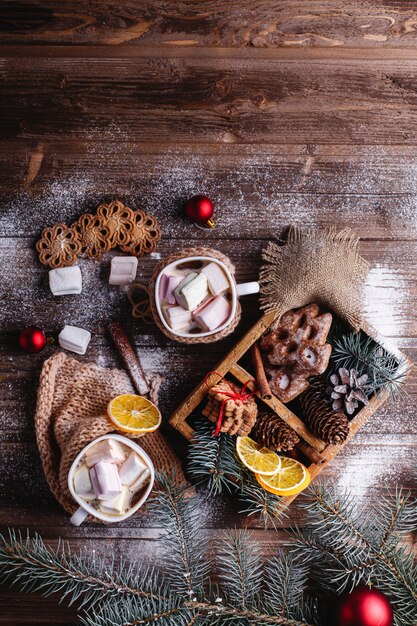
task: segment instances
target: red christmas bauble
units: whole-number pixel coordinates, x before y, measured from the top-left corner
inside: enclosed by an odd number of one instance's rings
[[[393,626],[393,612],[392,607],[386,595],[379,590],[360,585],[357,587],[348,595],[341,600],[336,610],[336,620],[337,626]]]
[[[32,326],[26,328],[20,332],[19,337],[19,344],[21,349],[29,353],[37,353],[41,351],[45,346],[47,342],[45,334],[43,330],[37,327]]]
[[[214,204],[211,199],[203,195],[197,195],[192,197],[186,202],[185,209],[187,215],[190,220],[206,225],[209,227],[213,228],[215,224],[212,219],[214,212]]]

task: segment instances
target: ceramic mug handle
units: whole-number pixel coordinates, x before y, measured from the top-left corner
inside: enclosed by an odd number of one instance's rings
[[[75,526],[80,526],[89,514],[81,505],[72,516],[69,521]]]
[[[260,290],[260,286],[258,282],[246,282],[248,283],[237,284],[237,293],[238,297],[258,293]]]

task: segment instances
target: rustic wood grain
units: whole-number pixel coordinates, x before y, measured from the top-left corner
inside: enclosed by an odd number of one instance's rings
[[[246,60],[220,55],[214,58],[156,56],[151,54],[142,58],[85,58],[78,64],[69,55],[58,59],[45,48],[43,57],[3,57],[2,68],[0,131],[3,137],[52,140],[78,136],[87,139],[91,131],[104,132],[111,124],[118,123],[126,137],[140,137],[142,141],[186,143],[228,143],[251,144],[276,142],[280,143],[386,145],[397,143],[412,145],[415,141],[417,122],[416,61],[385,61],[382,67],[378,62],[346,61],[342,64],[323,61],[290,62],[272,58],[262,64],[255,54]]]
[[[104,366],[123,366],[104,331],[107,323],[117,319],[129,330],[145,370],[165,375],[160,404],[166,431],[182,459],[187,454],[183,438],[166,424],[168,416],[260,317],[256,295],[242,300],[243,317],[235,333],[219,343],[204,347],[176,345],[155,329],[132,320],[125,290],[107,286],[111,253],[100,263],[80,261],[85,289],[79,297],[53,298],[48,289],[47,270],[37,262],[34,244],[44,226],[73,218],[116,196],[134,207],[143,207],[158,217],[164,234],[156,254],[140,260],[138,277],[147,282],[158,259],[189,245],[210,245],[229,255],[235,264],[238,283],[257,279],[263,244],[272,237],[282,237],[291,222],[312,228],[352,226],[361,238],[360,251],[372,266],[364,293],[364,316],[412,360],[417,360],[417,165],[417,67],[415,2],[395,0],[254,1],[186,0],[178,4],[161,0],[77,3],[72,0],[0,1],[0,259],[2,266],[0,326],[0,529],[9,525],[40,532],[54,546],[61,535],[74,549],[83,548],[136,561],[139,555],[152,559],[159,555],[163,541],[158,517],[147,512],[111,528],[93,524],[74,529],[48,490],[36,448],[33,423],[37,382],[42,363],[56,348],[51,344],[39,355],[29,356],[17,350],[16,333],[22,327],[37,322],[54,337],[66,322],[91,329],[93,337],[86,357]],[[358,506],[370,507],[399,484],[417,494],[417,478],[411,467],[416,451],[417,368],[412,369],[407,384],[408,395],[385,404],[322,472],[323,479],[352,490]],[[50,600],[3,589],[0,594],[0,624],[73,624],[75,611]],[[287,537],[283,530],[262,532],[257,521],[239,515],[236,501],[220,498],[200,505],[206,532],[214,545],[220,528],[249,526],[254,530],[264,556],[271,556]],[[191,195],[205,192],[216,201],[217,230],[199,230],[183,217],[183,201]],[[304,521],[295,504],[283,526]]]
[[[190,48],[195,46],[266,47],[327,47],[331,49],[347,46],[376,47],[380,49],[385,45],[405,47],[415,45],[416,17],[414,3],[388,0],[382,3],[378,1],[304,0],[295,3],[290,0],[281,0],[277,2],[262,2],[258,0],[230,0],[226,4],[220,0],[207,0],[203,5],[196,0],[170,4],[162,0],[144,0],[138,3],[131,0],[121,3],[95,1],[81,4],[73,1],[41,0],[22,0],[12,3],[2,2],[0,6],[0,32],[2,42],[19,43],[56,43],[87,44],[98,43],[116,46],[128,43],[132,46],[147,45]]]

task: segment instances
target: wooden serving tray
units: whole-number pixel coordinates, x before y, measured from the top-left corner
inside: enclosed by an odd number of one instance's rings
[[[310,431],[302,420],[275,396],[264,400],[257,392],[258,403],[263,403],[273,410],[296,432],[300,439],[298,447],[303,454],[310,459],[309,470],[313,480],[368,421],[377,410],[389,397],[389,391],[382,391],[371,398],[369,404],[361,409],[350,422],[350,432],[345,442],[340,445],[328,445]],[[228,374],[242,384],[249,382],[248,387],[252,392],[255,388],[255,380],[253,375],[238,363],[251,347],[269,328],[273,323],[277,316],[274,311],[263,315],[258,321],[243,337],[226,356],[222,361],[213,368],[213,373],[210,377],[210,384],[214,385],[222,378]],[[204,379],[191,392],[171,416],[169,422],[190,441],[193,436],[193,428],[187,420],[204,399],[208,391]],[[407,372],[413,364],[396,347],[391,344],[372,327],[364,321],[361,326],[361,330],[396,357],[400,363],[399,371]],[[297,496],[281,498],[287,507]]]

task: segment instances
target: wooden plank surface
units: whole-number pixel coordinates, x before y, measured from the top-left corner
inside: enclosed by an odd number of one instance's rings
[[[153,56],[150,49],[148,56],[136,58],[93,58],[87,56],[75,64],[71,56],[50,56],[44,48],[44,56],[4,57],[2,64],[2,91],[0,129],[3,137],[54,140],[64,137],[87,137],[92,127],[100,132],[116,121],[127,137],[140,137],[142,141],[185,143],[231,143],[248,144],[270,142],[297,144],[336,144],[383,145],[400,144],[413,145],[417,123],[416,61],[385,61],[382,67],[379,62],[347,60],[342,67],[326,59],[319,61],[289,61],[269,58],[267,63],[260,63],[254,55],[244,59],[221,55],[214,58]]]
[[[135,207],[142,207],[158,216],[164,235],[155,254],[140,260],[138,278],[148,281],[158,259],[190,245],[210,245],[232,257],[239,283],[257,278],[264,242],[283,235],[290,222],[312,228],[352,226],[361,238],[360,251],[372,266],[364,293],[364,316],[414,361],[417,356],[417,146],[417,15],[414,1],[369,1],[231,2],[187,0],[181,3],[154,1],[114,3],[24,0],[0,3],[0,258],[3,267],[0,316],[0,527],[12,525],[40,532],[54,544],[61,535],[76,549],[83,547],[135,559],[138,552],[154,559],[162,548],[158,518],[146,513],[110,529],[94,524],[74,529],[47,489],[34,441],[33,420],[37,380],[44,358],[57,349],[52,346],[32,358],[16,348],[16,332],[35,322],[55,335],[68,322],[88,328],[93,334],[88,354],[80,358],[108,366],[121,365],[103,330],[110,319],[125,323],[146,369],[166,376],[160,395],[164,420],[260,316],[256,295],[242,300],[243,318],[234,335],[204,349],[172,343],[153,327],[143,327],[131,318],[125,291],[107,286],[111,253],[100,263],[81,260],[85,291],[81,296],[55,299],[49,293],[47,271],[37,262],[33,244],[44,226],[71,219],[115,196]],[[417,492],[417,477],[410,469],[416,457],[416,424],[417,376],[414,368],[407,384],[408,396],[383,406],[323,473],[324,478],[353,491],[358,506],[369,507],[398,484]],[[53,598],[47,601],[5,590],[0,595],[0,624],[72,624],[75,614]],[[219,529],[236,525],[253,527],[264,555],[272,554],[284,539],[284,532],[262,531],[256,522],[238,514],[236,502],[223,498],[201,505],[208,535],[217,538]],[[203,191],[215,199],[218,229],[203,231],[183,218],[182,204],[188,196]],[[184,440],[164,426],[181,458],[185,456]],[[288,522],[304,523],[295,508]]]
[[[70,44],[88,44],[97,43],[115,46],[127,43],[132,46],[146,45],[176,47],[214,46],[263,48],[268,47],[302,47],[317,46],[335,48],[346,46],[381,47],[387,45],[412,48],[415,44],[416,19],[415,3],[411,1],[386,0],[382,3],[376,0],[365,1],[315,0],[264,2],[257,0],[229,0],[226,4],[220,0],[208,0],[203,4],[197,0],[189,0],[179,3],[168,3],[163,0],[144,0],[140,3],[130,0],[122,3],[93,1],[80,3],[69,0],[49,0],[43,1],[21,0],[17,3],[3,2],[0,6],[1,40],[12,43]]]

